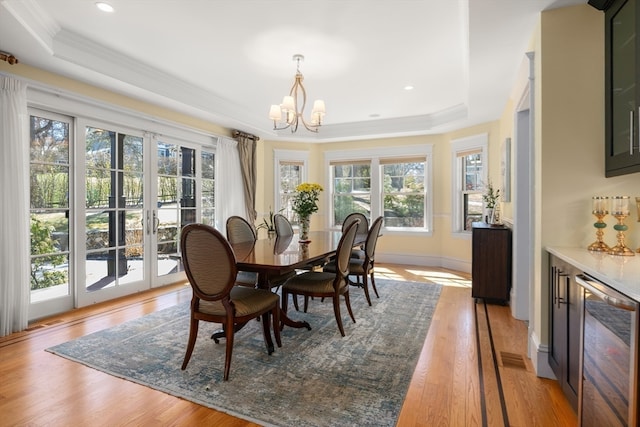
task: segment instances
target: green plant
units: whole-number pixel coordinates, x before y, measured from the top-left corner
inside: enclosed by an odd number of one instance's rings
[[[61,254],[56,254],[55,239],[51,236],[55,228],[51,225],[46,223],[31,215],[30,229],[31,241],[31,290],[41,289],[65,283],[68,279],[66,271],[59,271],[54,268],[66,262],[66,256]],[[32,256],[34,255],[46,255],[44,256]]]
[[[496,205],[500,196],[500,189],[494,190],[491,180],[489,180],[486,191],[482,197],[483,201],[485,204],[487,209],[493,209]]]
[[[262,221],[256,228],[257,230],[264,229],[268,231],[269,232],[275,232],[275,228],[274,219],[275,214],[270,205],[269,209],[269,213],[268,217],[264,217]],[[283,208],[278,211],[278,213],[282,212],[284,208]]]

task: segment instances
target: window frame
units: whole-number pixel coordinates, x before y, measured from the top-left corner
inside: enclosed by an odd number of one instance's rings
[[[481,177],[483,183],[487,183],[488,163],[488,133],[484,133],[464,138],[456,139],[451,141],[451,156],[452,162],[451,171],[452,175],[451,177],[452,187],[451,230],[454,237],[471,239],[471,230],[464,230],[464,195],[470,193],[464,189],[462,154],[472,152],[479,152],[482,160],[482,168]],[[483,188],[479,191],[483,192]]]
[[[355,162],[353,163],[370,162],[371,166],[371,205],[370,220],[373,221],[377,217],[383,215],[383,179],[381,167],[381,161],[387,162],[396,159],[402,161],[408,158],[425,158],[425,164],[425,227],[415,228],[391,227],[384,226],[385,234],[399,234],[432,236],[433,230],[433,144],[415,144],[417,145],[372,148],[348,150],[335,150],[324,152],[324,170],[327,171],[324,185],[326,190],[323,195],[327,212],[325,225],[327,229],[337,230],[341,228],[332,224],[334,215],[333,190],[333,179],[332,164]]]
[[[280,175],[280,167],[282,163],[286,164],[301,163],[301,183],[308,181],[309,152],[301,150],[294,150],[274,149],[274,200],[272,205],[274,213],[278,213],[283,207],[281,204],[281,195],[282,191]],[[288,218],[296,228],[298,224],[293,222],[293,218],[288,217]]]

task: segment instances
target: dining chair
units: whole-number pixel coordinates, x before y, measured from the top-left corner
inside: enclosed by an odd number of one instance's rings
[[[345,303],[351,319],[355,323],[356,321],[351,308],[349,297],[349,286],[348,282],[350,253],[354,243],[358,223],[354,221],[345,231],[342,235],[337,248],[336,255],[336,271],[332,273],[324,271],[309,271],[295,276],[287,280],[282,286],[282,310],[286,314],[289,294],[295,296],[302,295],[306,297],[332,298],[335,317],[340,332],[343,337],[345,336],[340,310],[340,295],[344,297]]]
[[[274,220],[274,224],[276,236],[281,237],[286,237],[294,235],[294,230],[289,220],[283,215],[278,213],[273,216]]]
[[[274,218],[274,223],[277,239],[291,238],[294,234],[294,230],[291,223],[284,215],[280,214],[275,214],[273,218]],[[299,270],[307,271],[312,270],[316,267],[320,267],[325,264],[329,260],[321,260],[315,263],[310,263],[299,268]],[[299,312],[299,304],[296,296],[293,297],[294,308]],[[309,306],[308,305],[308,297],[305,297],[305,307]]]
[[[230,216],[226,222],[226,229],[227,239],[231,244],[255,241],[257,237],[255,230],[248,221],[239,216]],[[254,272],[244,271],[238,271],[238,275],[236,279],[237,284],[245,286],[256,287],[258,279],[258,274]]]
[[[367,216],[362,213],[358,212],[353,212],[348,215],[343,222],[342,227],[343,232],[349,224],[357,219],[360,221],[356,235],[367,235],[369,228],[369,222]],[[365,255],[363,245],[359,248],[355,248],[352,250],[351,257],[353,258],[364,259]]]
[[[273,353],[274,347],[270,330],[272,318],[277,346],[281,348],[280,325],[280,314],[279,296],[269,290],[236,286],[237,267],[234,253],[229,243],[221,233],[209,225],[193,223],[185,226],[181,232],[180,246],[185,272],[193,291],[190,308],[190,325],[187,349],[181,369],[185,370],[192,355],[198,333],[199,320],[223,324],[226,341],[225,361],[223,379],[228,380],[229,376],[235,332],[252,319],[262,317],[263,334],[269,356]]]
[[[357,277],[357,282],[349,282],[353,285],[360,287],[364,289],[366,299],[369,305],[372,305],[369,292],[368,279],[370,277],[371,284],[377,298],[380,298],[375,284],[374,273],[375,252],[380,231],[383,224],[383,217],[379,216],[373,223],[368,232],[364,247],[364,251],[365,257],[362,259],[351,257],[349,265],[349,274]],[[323,267],[325,271],[333,272],[338,269],[334,260]]]
[[[246,220],[242,217],[238,216],[231,216],[226,220],[227,239],[232,244],[248,242],[256,242],[257,236],[254,227]],[[237,282],[238,284],[246,286],[256,286],[258,279],[258,274],[254,272],[239,271]],[[278,287],[287,279],[295,275],[294,271],[282,274],[273,274],[268,277],[269,283],[271,287]]]

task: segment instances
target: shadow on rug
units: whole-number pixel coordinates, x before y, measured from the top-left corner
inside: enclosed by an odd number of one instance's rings
[[[205,322],[200,322],[199,335],[190,363],[185,371],[180,370],[188,336],[189,304],[181,304],[105,330],[47,349],[53,353],[96,369],[256,423],[281,426],[394,426],[401,408],[440,294],[441,285],[378,279],[376,283],[381,299],[372,298],[373,307],[368,307],[362,289],[353,288],[349,294],[357,323],[352,324],[342,302],[341,306],[346,337],[341,338],[335,320],[331,301],[310,300],[308,314],[289,309],[290,318],[308,320],[313,330],[285,328],[282,336],[283,346],[269,356],[266,351],[259,322],[251,322],[236,335],[229,382],[222,382],[225,346],[208,338],[218,325]]]

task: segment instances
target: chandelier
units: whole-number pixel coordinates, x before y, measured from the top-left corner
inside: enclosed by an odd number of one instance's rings
[[[310,123],[304,119],[303,115],[306,104],[306,91],[302,83],[304,78],[299,68],[300,62],[304,61],[304,56],[300,54],[293,55],[293,60],[297,62],[297,69],[294,83],[288,96],[284,96],[282,104],[278,105],[272,105],[270,109],[269,117],[274,123],[274,130],[282,130],[290,128],[294,134],[297,130],[300,123],[309,131],[317,133],[322,123],[325,113],[325,105],[323,100],[315,100],[311,114]]]

